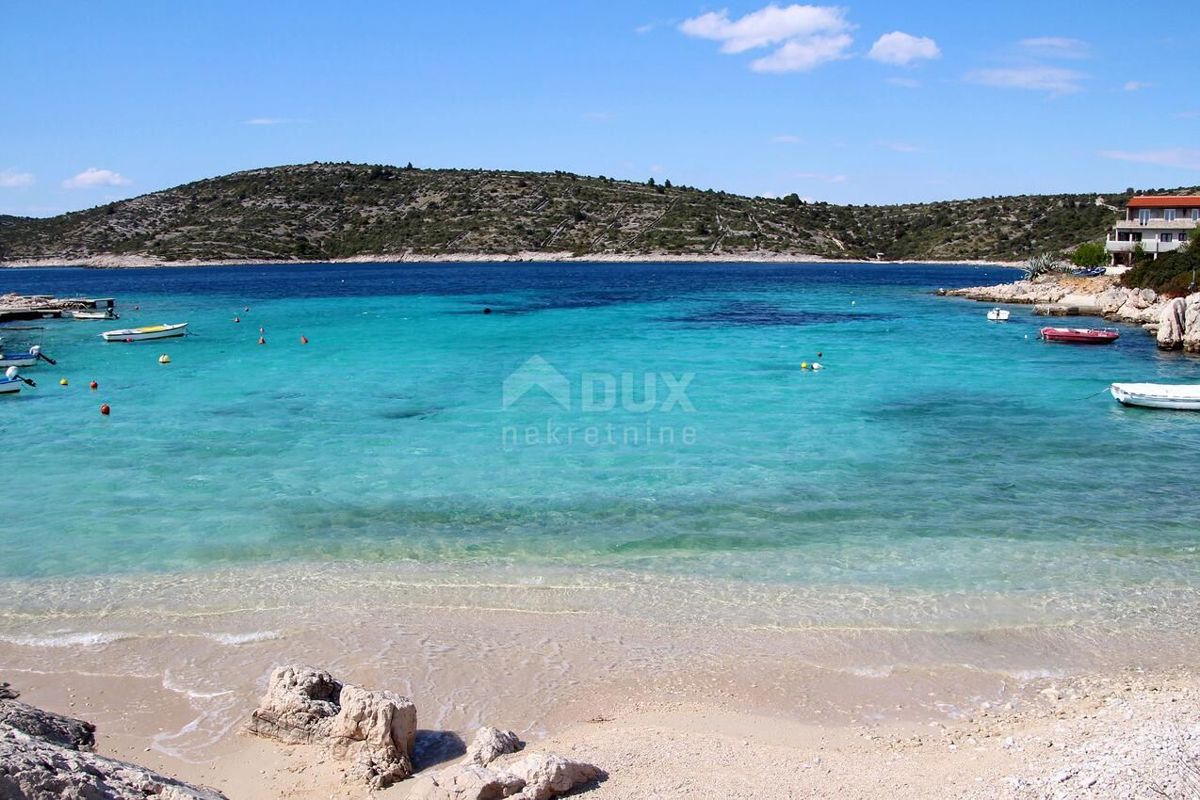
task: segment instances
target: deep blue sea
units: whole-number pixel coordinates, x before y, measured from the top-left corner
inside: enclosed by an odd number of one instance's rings
[[[112,270],[40,269],[0,271],[0,291],[117,298],[120,323],[45,320],[38,331],[0,328],[7,349],[38,343],[59,363],[25,370],[39,387],[0,399],[0,423],[7,449],[5,523],[0,526],[0,578],[13,580],[136,573],[181,573],[240,565],[350,561],[469,565],[526,564],[578,570],[613,569],[790,586],[854,586],[927,591],[1130,590],[1195,586],[1200,579],[1199,414],[1126,410],[1101,391],[1112,381],[1200,381],[1200,360],[1156,352],[1152,338],[1130,326],[1113,347],[1042,343],[1030,307],[1015,307],[1008,323],[988,323],[985,305],[934,296],[935,289],[1013,280],[1015,270],[946,265],[580,264],[341,264]],[[195,335],[157,342],[105,344],[96,334],[108,328],[184,321]]]

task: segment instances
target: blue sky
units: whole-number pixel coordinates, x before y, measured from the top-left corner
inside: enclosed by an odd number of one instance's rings
[[[1114,190],[1200,184],[1200,84],[1196,81],[1195,26],[1183,10],[1158,24],[1136,24],[1129,3],[989,2],[961,3],[858,0],[835,6],[753,2],[458,2],[72,2],[0,0],[0,62],[4,118],[0,130],[0,213],[42,216],[86,207],[240,169],[319,160],[578,172],[644,180],[648,177],[747,194],[783,195],[852,203],[904,202],[1004,194]]]

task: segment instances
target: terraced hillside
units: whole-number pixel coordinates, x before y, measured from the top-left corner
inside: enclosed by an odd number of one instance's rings
[[[890,206],[847,206],[804,202],[793,196],[781,199],[753,198],[668,184],[655,185],[570,174],[467,170],[427,170],[377,165],[315,163],[238,172],[50,219],[0,217],[0,262],[33,259],[81,260],[115,256],[142,256],[156,260],[274,260],[453,254],[567,253],[578,256],[613,254],[651,257],[664,254],[741,256],[757,254],[812,255],[853,258],[936,259],[1018,259],[1100,238],[1127,197],[1123,192],[1104,196],[1105,206],[1092,194],[1006,197]]]

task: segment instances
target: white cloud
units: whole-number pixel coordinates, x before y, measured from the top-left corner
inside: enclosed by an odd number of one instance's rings
[[[780,144],[800,144],[802,141],[801,137],[789,134],[779,134],[770,138],[771,143]]]
[[[847,33],[855,27],[845,19],[845,9],[839,7],[792,4],[784,7],[772,4],[736,19],[731,19],[727,10],[711,12],[683,21],[678,29],[687,36],[720,42],[720,52],[734,54],[769,46],[779,46],[774,52],[752,62],[751,69],[758,72],[779,72],[806,71],[828,61],[843,58],[853,41]]]
[[[922,148],[919,146],[911,143],[900,141],[885,141],[879,143],[881,147],[900,153],[912,153],[920,151]]]
[[[912,89],[921,88],[921,82],[914,79],[902,77],[890,77],[886,79],[886,83],[903,88]]]
[[[131,181],[117,172],[110,170],[91,167],[62,182],[63,187],[68,189],[89,188],[104,186],[118,186],[130,184]]]
[[[243,124],[255,126],[270,126],[284,124],[294,121],[286,118],[262,117],[258,117],[245,120]]]
[[[845,58],[847,50],[853,41],[849,35],[839,34],[831,36],[819,36],[788,42],[771,54],[755,60],[751,64],[751,70],[758,72],[774,73],[807,71],[829,61]]]
[[[593,122],[599,123],[612,121],[616,116],[614,113],[605,111],[590,111],[583,114],[584,119]]]
[[[684,21],[679,27],[686,35],[722,42],[721,51],[727,53],[737,53],[793,39],[848,30],[851,26],[844,18],[844,10],[840,8],[793,4],[783,8],[773,4],[731,21],[726,10],[711,12]]]
[[[1124,83],[1123,88],[1125,91],[1132,92],[1151,87],[1153,84],[1149,82],[1131,80]]]
[[[634,32],[639,35],[644,35],[654,30],[656,26],[656,23],[652,22],[635,27]]]
[[[810,172],[799,172],[794,174],[794,177],[803,180],[812,180],[829,183],[843,183],[847,180],[847,176],[843,174],[829,174]]]
[[[1200,118],[1200,110],[1190,110],[1186,111],[1177,112],[1173,115],[1177,118],[1186,119],[1195,119]]]
[[[984,69],[968,73],[965,79],[969,82],[999,88],[1019,89],[1043,91],[1058,95],[1077,92],[1083,89],[1081,82],[1086,76],[1076,71],[1058,67],[1036,66]]]
[[[1178,169],[1200,170],[1200,150],[1180,148],[1168,148],[1157,150],[1133,151],[1104,151],[1100,154],[1105,158],[1128,161]]]
[[[1082,59],[1090,57],[1090,47],[1085,41],[1066,37],[1035,37],[1021,40],[1020,44],[1022,48],[1036,55],[1049,58],[1076,59]]]
[[[883,63],[904,66],[918,60],[939,58],[941,53],[935,41],[931,38],[914,36],[900,31],[895,31],[883,35],[875,42],[868,54],[869,58]]]
[[[32,173],[19,171],[11,169],[0,170],[0,188],[25,188],[35,184],[35,177]]]

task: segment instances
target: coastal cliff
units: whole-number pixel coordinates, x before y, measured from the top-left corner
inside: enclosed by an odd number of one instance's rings
[[[794,194],[782,198],[750,197],[650,180],[645,183],[561,172],[442,170],[342,163],[315,163],[238,172],[46,219],[0,216],[0,264],[17,265],[60,263],[123,266],[198,262],[332,260],[642,259],[809,260],[814,258],[958,261],[1022,261],[1039,252],[1059,251],[1102,238],[1127,195],[1121,192],[999,197],[899,205],[855,206],[806,201]]]
[[[1074,308],[1113,321],[1141,325],[1150,333],[1155,335],[1160,349],[1200,353],[1200,292],[1173,299],[1161,295],[1152,289],[1121,286],[1115,278],[1105,276],[1088,278],[1050,275],[1003,284],[942,290],[939,294],[990,303],[1031,304]]]

